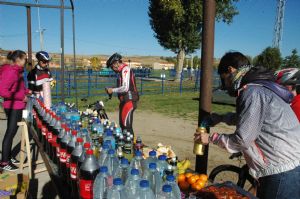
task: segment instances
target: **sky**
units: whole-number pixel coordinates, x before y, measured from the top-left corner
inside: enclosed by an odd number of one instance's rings
[[[126,56],[131,55],[145,55],[174,56],[174,53],[165,49],[159,45],[149,24],[148,9],[148,0],[75,0],[76,42],[76,48],[77,54],[83,54],[87,55],[96,54],[104,54],[108,55],[117,52],[121,53]],[[232,24],[228,25],[217,21],[215,28],[215,57],[219,58],[226,52],[230,50],[235,50],[251,56],[255,56],[268,46],[272,45],[277,4],[277,0],[241,0],[236,5],[239,11],[239,15],[235,16]],[[0,48],[7,49],[27,49],[26,22],[26,9],[23,7],[0,5]],[[298,10],[300,6],[300,0],[287,0],[285,14],[283,36],[281,51],[283,56],[289,55],[294,47],[300,52],[300,14]],[[45,50],[52,52],[60,52],[60,11],[55,9],[40,9],[41,28],[46,29],[44,35],[44,42]],[[65,13],[65,53],[72,53],[72,24],[71,11],[67,10]],[[32,8],[32,30],[33,50],[36,51],[40,50],[38,27],[37,8]],[[59,0],[39,0],[41,4],[59,4]],[[19,2],[29,2],[34,3],[34,0],[19,0]],[[200,56],[200,50],[193,54]],[[65,0],[67,6],[69,0]],[[8,1],[17,1],[15,0],[5,0]]]

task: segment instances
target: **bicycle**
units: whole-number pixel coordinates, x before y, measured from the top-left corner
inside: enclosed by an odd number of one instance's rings
[[[209,179],[210,182],[214,183],[215,180],[217,176],[221,176],[221,173],[225,173],[232,172],[237,174],[238,179],[236,183],[237,185],[238,186],[244,189],[247,182],[250,183],[251,187],[247,189],[249,192],[255,193],[258,184],[256,180],[249,174],[249,168],[246,164],[240,167],[233,165],[226,164],[224,165],[220,165],[214,168],[211,172],[208,179]],[[242,162],[242,154],[240,151],[239,153],[235,153],[230,156],[229,159],[233,159],[237,158],[240,162],[240,166]]]
[[[96,111],[97,112],[97,116],[99,119],[103,119],[108,120],[108,117],[105,110],[103,101],[97,101],[95,102],[87,105],[87,108],[85,112],[88,114],[92,112],[92,113]],[[87,102],[87,100],[88,99],[85,98],[81,99],[81,101]]]

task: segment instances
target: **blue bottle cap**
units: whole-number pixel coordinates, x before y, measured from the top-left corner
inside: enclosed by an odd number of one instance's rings
[[[108,170],[107,166],[101,166],[100,169],[100,173],[104,173],[108,172]]]
[[[103,143],[102,149],[105,150],[109,149],[109,145],[105,143],[104,145]]]
[[[135,152],[135,156],[142,156],[142,152],[138,150],[136,151]]]
[[[160,160],[166,160],[167,157],[165,155],[161,155],[157,158]]]
[[[163,192],[168,192],[166,193],[172,192],[172,188],[171,185],[164,185],[162,189]]]
[[[131,175],[139,175],[139,170],[137,169],[132,169],[131,171]]]
[[[140,182],[140,186],[141,188],[145,188],[149,187],[149,181],[147,180],[141,180]]]
[[[172,175],[168,175],[166,178],[167,181],[171,182],[175,181],[175,177]]]
[[[156,163],[150,163],[149,165],[149,169],[156,169],[157,167]]]
[[[120,178],[116,178],[113,180],[113,184],[116,185],[122,185],[123,183],[122,184],[122,179]]]
[[[128,159],[124,158],[121,159],[121,164],[126,165],[128,165],[129,164]]]
[[[156,156],[156,151],[153,150],[149,152],[149,156],[154,157],[152,156]]]
[[[113,133],[110,129],[108,132],[107,130],[106,136],[112,136],[113,134]]]
[[[109,149],[108,154],[110,155],[115,154],[115,150],[113,149]]]

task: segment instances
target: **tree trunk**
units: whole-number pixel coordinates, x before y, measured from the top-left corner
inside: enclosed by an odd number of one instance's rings
[[[179,51],[177,55],[177,62],[176,71],[176,75],[175,79],[176,81],[180,81],[181,74],[183,66],[185,55],[185,51],[186,50],[183,49],[179,50]]]

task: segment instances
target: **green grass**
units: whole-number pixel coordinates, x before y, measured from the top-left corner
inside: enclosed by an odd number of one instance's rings
[[[174,93],[162,95],[158,94],[159,95],[145,95],[141,96],[138,106],[138,110],[144,110],[156,112],[172,117],[181,118],[189,120],[196,120],[198,117],[198,111],[199,101],[192,98],[198,98],[199,94],[196,92],[188,92],[182,94]],[[222,114],[235,111],[235,108],[229,105],[224,105],[212,104],[212,112]],[[115,97],[104,104],[107,112],[117,111],[119,102],[117,98]],[[79,108],[83,109],[88,105],[86,104],[92,103],[98,100],[104,100],[106,97],[90,97],[87,102],[83,102],[79,100]],[[75,98],[71,98],[66,100],[68,102],[75,102]]]

